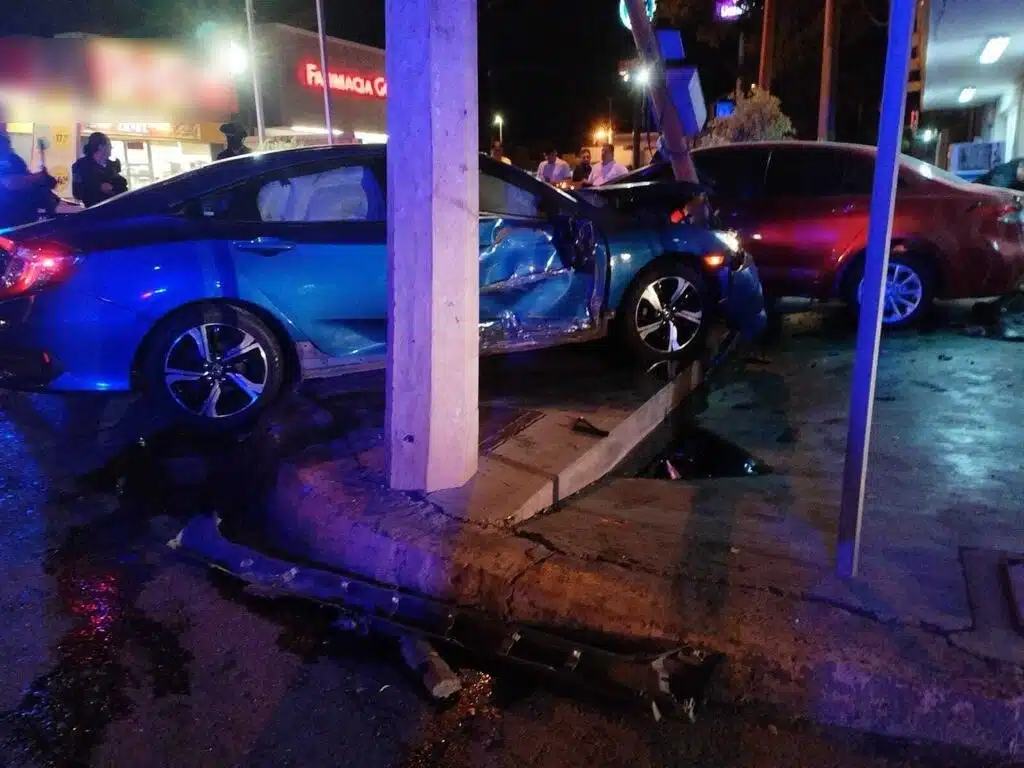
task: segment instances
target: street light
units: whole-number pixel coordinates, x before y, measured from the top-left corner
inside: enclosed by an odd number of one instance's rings
[[[598,144],[602,144],[607,141],[611,141],[611,130],[605,127],[601,127],[594,131],[594,139]]]
[[[496,114],[493,120],[493,124],[498,127],[499,137],[499,142],[503,143],[503,130],[504,120],[502,114]]]
[[[638,86],[642,88],[646,88],[650,84],[651,74],[649,66],[643,66],[636,71],[635,77],[635,81]]]
[[[221,71],[229,73],[233,77],[240,76],[248,70],[249,58],[245,49],[235,41],[231,41],[224,45],[217,46],[215,51],[216,67]]]

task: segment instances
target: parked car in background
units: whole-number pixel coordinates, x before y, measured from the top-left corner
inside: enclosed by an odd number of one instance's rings
[[[876,151],[873,147],[846,144],[788,141],[784,142],[735,144],[697,150],[692,155],[702,182],[709,184],[723,225],[740,233],[744,247],[754,255],[767,294],[772,297],[797,296],[823,300],[841,299],[856,307],[859,303]],[[1012,192],[969,183],[930,164],[904,156],[900,168],[883,321],[889,328],[911,325],[926,315],[934,300],[997,296],[1013,291],[1024,281],[1024,206]],[[623,183],[672,179],[668,165],[652,165],[619,180]]]
[[[977,179],[976,183],[984,185],[1004,188],[1013,190],[1017,192],[1024,192],[1024,158],[1019,158],[1009,162],[999,165]]]
[[[119,196],[78,214],[0,232],[0,386],[50,391],[142,391],[185,423],[204,429],[229,430],[249,421],[285,387],[299,380],[382,366],[385,355],[388,304],[387,281],[385,146],[364,145],[294,149],[229,159]],[[481,156],[479,246],[481,348],[485,354],[592,339],[613,327],[621,342],[646,364],[698,356],[713,316],[723,313],[733,326],[755,334],[764,323],[763,297],[756,270],[734,235],[689,223],[653,227],[600,199],[588,200],[557,190],[510,166]]]

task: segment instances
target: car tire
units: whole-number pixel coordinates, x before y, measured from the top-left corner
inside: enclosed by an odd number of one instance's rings
[[[703,278],[697,270],[677,260],[661,260],[649,266],[639,273],[627,291],[619,307],[617,329],[620,342],[631,355],[647,367],[666,362],[688,362],[700,357],[705,350],[711,307]]]
[[[173,423],[208,433],[232,432],[249,425],[276,399],[285,381],[285,363],[280,342],[272,331],[254,314],[241,308],[225,304],[207,304],[184,308],[162,321],[147,341],[142,358],[140,373],[144,392]]]
[[[883,328],[892,330],[913,327],[920,323],[931,313],[935,299],[936,283],[934,266],[928,259],[903,248],[894,246],[889,261],[886,293],[883,297]],[[865,261],[861,259],[847,282],[847,302],[859,313]]]

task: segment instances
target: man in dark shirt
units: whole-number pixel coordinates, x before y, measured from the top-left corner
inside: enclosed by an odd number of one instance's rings
[[[573,171],[572,182],[586,182],[590,177],[592,170],[592,164],[591,153],[588,148],[582,148],[580,155],[580,161]]]
[[[225,135],[227,147],[217,155],[216,160],[221,160],[236,157],[242,155],[248,154],[252,151],[243,143],[248,133],[241,125],[233,122],[228,122],[220,127],[221,132]]]
[[[9,136],[0,128],[0,228],[13,227],[32,222],[39,218],[39,212],[45,205],[50,192],[57,183],[47,172],[30,173],[27,165],[13,150]]]

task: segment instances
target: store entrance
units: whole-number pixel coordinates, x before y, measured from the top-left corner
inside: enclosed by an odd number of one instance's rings
[[[187,142],[161,141],[149,141],[137,139],[123,139],[111,138],[112,157],[119,160],[130,190],[138,189],[154,182],[169,178],[180,173],[207,165],[212,162],[211,145]]]

